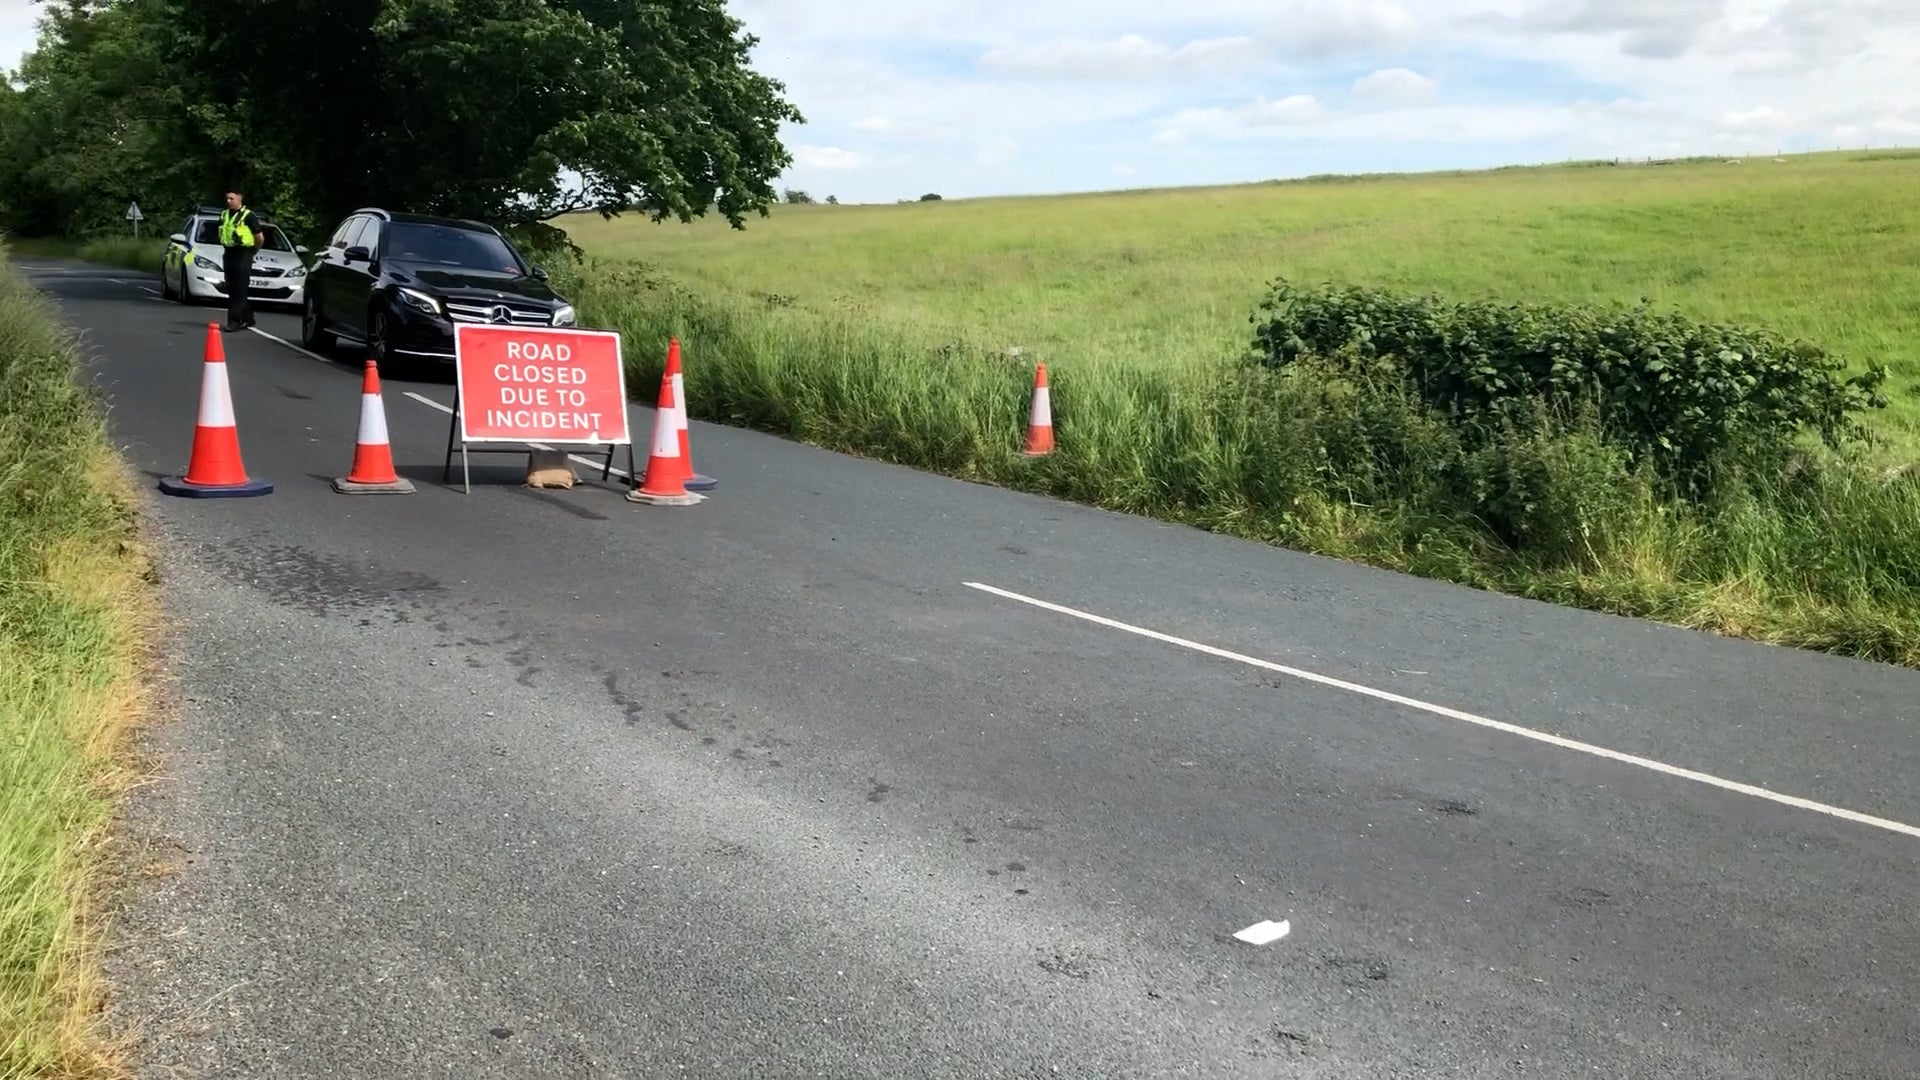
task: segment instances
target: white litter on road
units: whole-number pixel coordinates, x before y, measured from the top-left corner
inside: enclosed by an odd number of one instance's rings
[[[1285,937],[1290,933],[1290,923],[1286,919],[1278,922],[1266,921],[1255,924],[1233,934],[1236,939],[1254,945],[1264,945]]]

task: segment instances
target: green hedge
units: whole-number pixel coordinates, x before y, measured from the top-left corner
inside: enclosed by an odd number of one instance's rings
[[[1633,307],[1448,300],[1434,295],[1410,295],[1375,287],[1327,285],[1306,288],[1280,278],[1253,314],[1252,362],[1285,370],[1307,355],[1334,361],[1356,374],[1401,380],[1478,444],[1492,443],[1511,422],[1533,427],[1539,410],[1564,416],[1585,409],[1634,462],[1649,461],[1661,476],[1695,493],[1729,451],[1758,452],[1778,461],[1795,442],[1811,434],[1833,447],[1866,434],[1855,415],[1865,409],[1886,407],[1881,366],[1846,377],[1846,362],[1811,343],[1788,340],[1763,329],[1704,323],[1642,303]]]

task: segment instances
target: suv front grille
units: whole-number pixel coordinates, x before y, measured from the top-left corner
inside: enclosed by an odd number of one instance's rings
[[[450,319],[459,322],[482,323],[528,326],[551,326],[551,316],[548,312],[514,307],[507,304],[481,304],[469,302],[448,302],[446,306]],[[505,318],[500,317],[500,312],[505,312]]]

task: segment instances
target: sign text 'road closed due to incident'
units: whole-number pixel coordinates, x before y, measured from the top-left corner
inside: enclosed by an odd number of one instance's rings
[[[456,376],[458,385],[461,438],[466,442],[525,442],[622,445],[630,443],[620,341],[616,333],[580,329],[461,324],[456,327]]]

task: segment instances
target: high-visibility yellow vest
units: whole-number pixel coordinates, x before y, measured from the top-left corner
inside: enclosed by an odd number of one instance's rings
[[[237,211],[223,210],[220,221],[220,233],[222,245],[227,247],[240,246],[253,246],[255,237],[252,230],[245,222],[253,215],[249,208],[244,207]]]

